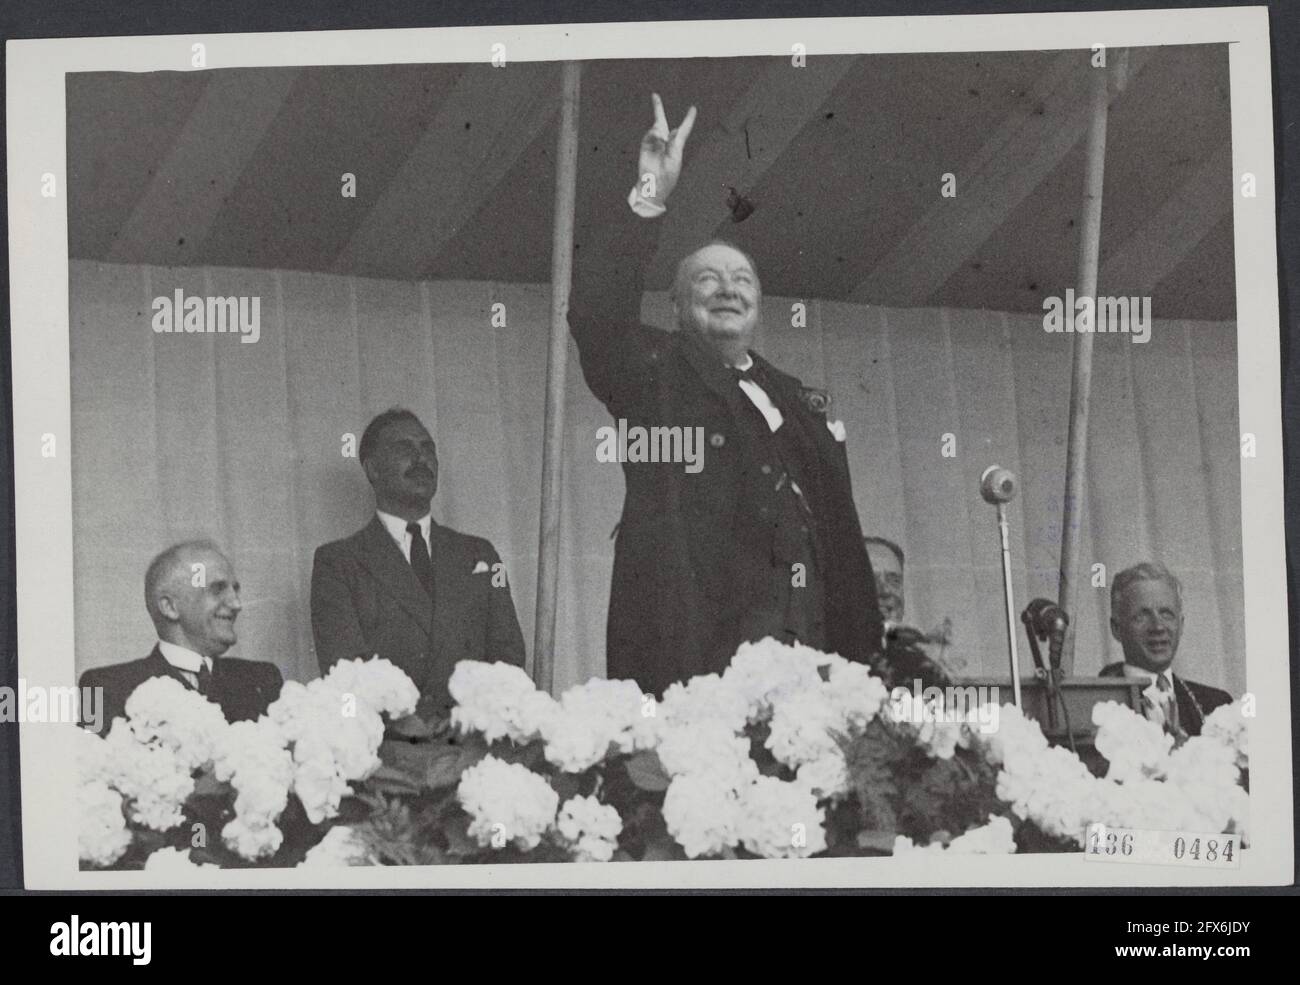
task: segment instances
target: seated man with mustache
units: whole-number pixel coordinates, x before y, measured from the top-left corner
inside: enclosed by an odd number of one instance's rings
[[[1122,648],[1125,660],[1105,666],[1100,672],[1101,676],[1123,676],[1152,682],[1143,695],[1143,711],[1148,720],[1153,721],[1175,736],[1198,736],[1204,720],[1215,709],[1234,700],[1226,691],[1185,679],[1173,673],[1172,668],[1184,623],[1180,582],[1162,563],[1143,562],[1116,574],[1111,587],[1111,632]]]
[[[319,547],[315,556],[311,590],[311,615],[316,654],[323,673],[339,660],[380,656],[401,668],[421,690],[417,714],[426,720],[446,716],[452,703],[447,687],[454,665],[461,660],[504,661],[523,667],[526,653],[504,568],[494,547],[485,539],[458,533],[431,520],[431,502],[438,485],[438,458],[432,437],[413,412],[395,407],[375,417],[362,435],[357,455],[376,496],[376,516],[357,534]]]
[[[102,688],[102,728],[110,728],[115,718],[124,717],[127,700],[138,686],[153,677],[170,676],[219,705],[228,721],[257,720],[279,695],[283,681],[277,665],[223,656],[236,643],[235,622],[241,609],[240,586],[232,564],[211,541],[190,541],[174,545],[158,555],[148,567],[145,578],[145,605],[158,634],[158,643],[144,659],[87,670],[80,679],[80,688]],[[93,720],[83,712],[83,724]]]

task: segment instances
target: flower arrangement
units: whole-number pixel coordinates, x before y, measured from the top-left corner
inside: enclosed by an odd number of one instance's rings
[[[966,715],[914,722],[896,713],[886,685],[865,666],[804,647],[766,641],[742,645],[725,671],[673,684],[658,701],[627,681],[591,680],[554,698],[536,689],[524,670],[504,663],[461,662],[449,681],[455,706],[448,721],[425,723],[411,717],[418,695],[408,678],[385,660],[352,661],[308,685],[290,684],[261,720],[227,725],[205,700],[166,678],[140,687],[106,740],[86,734],[81,755],[82,861],[91,866],[174,868],[181,864],[341,865],[803,857],[948,852],[1078,851],[1090,822],[1127,827],[1247,833],[1247,736],[1239,706],[1220,709],[1207,720],[1203,735],[1176,747],[1164,733],[1119,704],[1095,708],[1096,748],[1110,762],[1105,776],[1095,776],[1072,752],[1049,744],[1036,723],[1003,705],[988,729],[989,709],[966,709]],[[190,827],[206,819],[221,825],[218,845],[190,846]]]

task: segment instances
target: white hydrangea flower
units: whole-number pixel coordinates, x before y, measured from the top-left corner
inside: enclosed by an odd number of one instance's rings
[[[278,850],[283,841],[283,833],[276,824],[260,825],[251,824],[242,817],[237,816],[223,827],[222,832],[223,841],[227,847],[245,859],[254,860],[272,855]]]
[[[734,732],[743,730],[750,708],[750,702],[733,684],[730,679],[713,674],[695,676],[685,683],[675,682],[666,689],[657,712],[662,728],[699,724],[718,724]]]
[[[610,752],[629,753],[639,749],[652,748],[657,740],[656,717],[644,715],[645,708],[653,706],[653,697],[648,701],[634,682],[594,678],[566,691],[551,713],[545,716],[539,730],[545,742],[545,758],[565,772],[581,772],[602,761]]]
[[[170,749],[188,770],[193,771],[211,760],[214,748],[228,724],[220,707],[172,677],[158,676],[147,680],[137,687],[127,699],[125,709],[131,729],[139,742],[161,744]]]
[[[1016,852],[1013,828],[1009,819],[1004,816],[990,816],[988,823],[982,826],[973,828],[952,840],[947,847],[947,851],[959,854],[1011,854]]]
[[[109,747],[105,739],[85,728],[77,728],[74,734],[74,755],[77,766],[80,782],[105,781],[109,773]],[[125,724],[119,727],[125,730]],[[117,719],[119,723],[124,719]]]
[[[1170,753],[1165,764],[1164,775],[1170,783],[1183,786],[1202,785],[1230,788],[1238,785],[1240,774],[1237,764],[1237,752],[1234,745],[1224,743],[1217,738],[1203,735],[1189,738],[1184,744]]]
[[[212,863],[195,863],[191,860],[189,850],[178,849],[173,847],[165,847],[156,850],[145,860],[144,871],[159,872],[182,872],[189,873],[199,869],[216,869],[220,867]]]
[[[833,733],[847,731],[847,725],[841,716],[840,709],[830,700],[827,686],[819,680],[817,684],[795,692],[779,694],[772,702],[770,732],[765,744],[778,761],[792,768],[796,768],[804,763],[821,760],[840,752]]]
[[[835,800],[847,793],[848,785],[847,765],[841,751],[837,751],[820,759],[802,763],[797,770],[796,782],[821,800]]]
[[[739,837],[746,849],[765,858],[789,858],[806,857],[825,850],[824,812],[813,794],[799,784],[784,782],[774,777],[761,776],[740,792]]]
[[[689,858],[714,855],[738,844],[741,813],[739,797],[734,789],[719,785],[707,776],[684,774],[673,779],[665,795],[662,812],[667,830]]]
[[[555,826],[558,834],[573,853],[576,861],[588,861],[609,862],[618,847],[618,837],[623,827],[621,818],[614,807],[602,803],[594,797],[575,796],[564,803],[559,812]]]
[[[79,785],[77,802],[78,816],[78,843],[80,860],[101,867],[110,865],[118,860],[131,844],[132,837],[127,828],[121,795],[101,780],[90,780]]]
[[[1168,754],[1174,740],[1160,725],[1116,702],[1105,702],[1095,705],[1092,711],[1092,722],[1098,728],[1095,739],[1096,750],[1109,761],[1108,779],[1121,782],[1163,775],[1168,764]]]
[[[889,698],[889,690],[881,679],[872,675],[867,665],[853,662],[835,656],[830,664],[830,679],[823,692],[834,707],[845,731],[860,731],[876,718]]]
[[[749,756],[749,740],[740,736],[721,723],[700,723],[663,729],[656,752],[666,773],[673,777],[685,775],[704,779],[724,789],[736,790],[748,784],[758,775],[758,767]]]
[[[604,722],[575,714],[562,714],[554,717],[546,726],[544,732],[545,744],[544,751],[545,759],[563,772],[579,773],[602,761],[610,749],[612,737]]]
[[[286,747],[288,738],[272,719],[264,717],[255,722],[240,722],[230,725],[215,751],[214,772],[218,781],[229,782],[236,791],[235,812],[245,827],[257,829],[275,825],[287,804],[288,796],[295,777],[293,757]],[[256,844],[259,851],[265,843],[243,837],[241,828],[235,828],[236,845]]]
[[[104,741],[106,745],[104,770],[106,782],[122,794],[128,801],[128,813],[131,820],[157,831],[168,831],[183,821],[182,805],[194,790],[194,784],[191,768],[167,744],[139,742],[130,728],[114,728]]]
[[[335,825],[327,831],[325,837],[308,851],[297,867],[322,868],[332,868],[374,865],[375,860],[369,849],[360,839],[351,827],[343,825]]]
[[[511,764],[489,755],[462,774],[457,790],[457,800],[472,818],[467,832],[483,847],[502,848],[508,842],[525,851],[535,848],[554,822],[558,806],[558,796],[543,777],[518,764]]]
[[[291,745],[294,768],[293,792],[298,796],[313,824],[337,816],[341,798],[350,791],[349,782],[363,780],[382,764],[377,752],[383,740],[384,728],[382,717],[354,692],[341,691],[333,680],[321,679],[305,685],[287,681],[278,700],[269,707],[267,716],[280,730]]]
[[[724,683],[746,700],[748,720],[755,721],[763,719],[770,711],[773,701],[783,695],[818,686],[823,681],[818,668],[833,663],[831,656],[799,644],[792,646],[767,638],[757,643],[742,643],[723,676]]]
[[[1201,733],[1203,737],[1211,738],[1233,748],[1236,753],[1236,762],[1239,769],[1247,769],[1249,752],[1248,731],[1246,719],[1243,713],[1242,699],[1238,699],[1229,704],[1221,706],[1204,719]]]
[[[916,735],[918,743],[923,747],[930,758],[939,759],[951,759],[964,733],[962,723],[931,721],[923,721],[917,726]]]
[[[522,668],[503,662],[466,661],[457,662],[449,681],[449,691],[456,704],[452,712],[452,723],[463,731],[480,733],[489,743],[505,737],[518,744],[525,744],[539,738],[548,722],[557,712],[557,703],[549,695],[536,689],[530,677]]]
[[[1031,819],[1047,834],[1074,840],[1082,846],[1086,825],[1095,820],[1096,800],[1100,787],[1106,783],[1093,777],[1076,756],[1061,747],[1047,747],[1040,750],[1023,747],[1010,747],[997,779],[996,795],[1010,805],[1018,817]]]
[[[1002,765],[1007,759],[1023,755],[1033,755],[1046,751],[1049,745],[1037,722],[1028,718],[1014,705],[1002,705],[998,712],[998,729],[989,733],[984,733],[972,727],[969,722],[964,728],[972,747],[980,749],[989,763],[993,765]]]
[[[953,839],[945,846],[939,841],[923,846],[916,845],[910,838],[900,835],[895,838],[893,855],[920,854],[941,854],[945,852],[960,854],[1010,854],[1016,851],[1012,826],[1008,818],[999,815],[990,817],[989,823],[972,829]]]
[[[342,693],[353,695],[372,710],[397,719],[414,713],[419,699],[419,690],[409,677],[399,668],[388,660],[376,656],[369,659],[342,660],[335,663],[325,676],[325,680]]]

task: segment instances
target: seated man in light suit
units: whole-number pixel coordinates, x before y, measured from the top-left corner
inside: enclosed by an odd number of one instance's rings
[[[1232,701],[1228,692],[1188,680],[1173,673],[1172,666],[1179,644],[1184,623],[1180,582],[1162,563],[1144,562],[1120,572],[1112,582],[1110,630],[1123,649],[1124,661],[1110,664],[1101,670],[1101,676],[1120,676],[1151,681],[1151,686],[1144,691],[1143,712],[1149,720],[1157,722],[1173,735],[1195,736],[1200,734],[1204,719],[1215,709]]]
[[[365,429],[358,449],[360,462],[375,493],[377,513],[363,529],[347,538],[323,545],[316,551],[311,586],[311,617],[317,657],[323,672],[339,660],[377,655],[394,663],[413,680],[422,693],[417,713],[425,719],[447,715],[451,704],[447,684],[455,664],[462,660],[503,661],[524,666],[525,649],[504,568],[495,549],[487,540],[462,534],[432,522],[430,508],[438,484],[438,461],[434,441],[413,412],[395,408],[378,415]]]
[[[102,721],[105,731],[116,717],[124,717],[127,699],[140,684],[153,677],[170,676],[219,705],[228,721],[256,720],[279,695],[283,680],[276,665],[223,656],[236,643],[235,622],[241,609],[240,586],[230,561],[210,541],[191,541],[174,545],[161,553],[150,563],[145,576],[145,605],[158,634],[158,643],[144,659],[87,670],[79,681],[81,688],[102,688]]]

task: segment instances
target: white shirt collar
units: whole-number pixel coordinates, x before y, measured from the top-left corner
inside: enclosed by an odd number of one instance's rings
[[[752,368],[755,362],[747,351],[745,357],[745,363],[742,365],[736,365],[734,368],[741,371],[746,371]]]
[[[166,662],[177,669],[191,673],[197,674],[203,666],[211,672],[212,666],[211,658],[203,656],[194,651],[182,646],[165,641],[159,640],[158,649]]]
[[[1149,689],[1162,697],[1166,695],[1172,695],[1173,689],[1172,671],[1168,669],[1157,674],[1132,664],[1123,663],[1124,676],[1129,678],[1147,681],[1150,685]],[[1159,676],[1165,677],[1170,686],[1168,691],[1162,692],[1155,685]]]
[[[410,536],[407,532],[407,526],[408,522],[400,517],[378,510],[376,514],[387,531],[402,551],[403,555],[409,559]],[[427,549],[430,545],[431,512],[421,517],[418,521]]]

